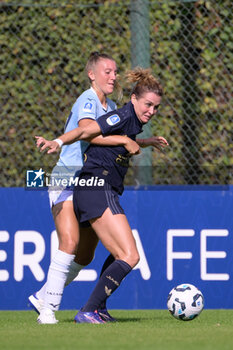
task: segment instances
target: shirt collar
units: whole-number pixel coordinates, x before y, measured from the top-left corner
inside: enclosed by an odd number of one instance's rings
[[[106,108],[102,105],[96,92],[93,88],[94,87],[90,87],[90,89],[97,97],[104,111],[107,112],[108,108],[108,101],[106,96],[107,108]]]

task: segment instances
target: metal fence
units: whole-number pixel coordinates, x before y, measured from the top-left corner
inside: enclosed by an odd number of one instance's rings
[[[0,155],[1,169],[0,186],[24,186],[26,169],[34,169],[43,168],[49,172],[56,161],[56,157],[41,154],[35,149],[34,135],[38,134],[51,138],[61,134],[66,119],[73,104],[78,96],[88,85],[84,72],[85,63],[91,51],[106,51],[116,59],[120,75],[136,64],[150,65],[154,73],[158,76],[164,87],[165,95],[159,115],[155,117],[151,125],[151,133],[166,137],[170,146],[164,153],[155,150],[149,154],[150,162],[130,170],[125,183],[135,184],[135,173],[152,173],[152,184],[232,184],[233,147],[232,138],[233,123],[232,82],[233,55],[232,26],[233,5],[231,0],[207,1],[202,0],[164,1],[131,0],[123,1],[96,1],[80,0],[65,2],[56,0],[27,1],[0,1],[0,93],[0,112],[1,130]],[[125,86],[124,101],[118,101],[118,107],[129,98],[129,90]],[[144,153],[140,156],[144,159],[148,155]]]

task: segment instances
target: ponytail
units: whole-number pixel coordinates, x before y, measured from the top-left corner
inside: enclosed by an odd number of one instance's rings
[[[136,68],[126,73],[126,78],[129,83],[135,83],[132,90],[131,95],[135,93],[136,97],[140,97],[143,93],[148,92],[152,92],[156,94],[157,95],[162,97],[163,93],[163,90],[161,85],[158,81],[153,75],[151,71],[151,69],[144,69],[140,67],[136,67]]]

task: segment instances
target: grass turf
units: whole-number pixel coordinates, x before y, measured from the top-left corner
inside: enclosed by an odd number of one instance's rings
[[[76,311],[60,311],[56,313],[56,317],[60,322],[56,325],[40,325],[36,323],[37,314],[33,311],[0,311],[0,339],[1,349],[6,350],[14,349],[17,350],[42,349],[55,350],[73,350],[71,349],[90,350],[95,349],[110,350],[114,349],[121,350],[126,350],[130,349],[139,350],[155,349],[168,350],[180,350],[187,349],[192,350],[196,349],[205,350],[209,349],[220,350],[233,349],[233,310],[204,310],[200,316],[192,321],[187,322],[174,319],[166,310],[138,310],[130,311],[112,310],[111,314],[118,319],[118,323],[108,323],[103,325],[87,324],[75,324],[73,321]]]

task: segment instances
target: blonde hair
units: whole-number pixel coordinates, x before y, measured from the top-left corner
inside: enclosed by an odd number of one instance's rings
[[[152,92],[159,96],[163,97],[163,90],[161,85],[151,72],[151,69],[144,69],[140,67],[136,67],[136,68],[132,70],[127,72],[126,75],[127,81],[130,83],[135,83],[132,90],[131,95],[134,94],[137,98],[141,97],[144,93],[148,92]]]
[[[115,60],[109,55],[105,53],[100,53],[97,51],[91,53],[86,64],[85,70],[87,75],[88,75],[89,71],[94,69],[95,65],[97,64],[100,59],[107,59],[111,60],[115,62]]]

